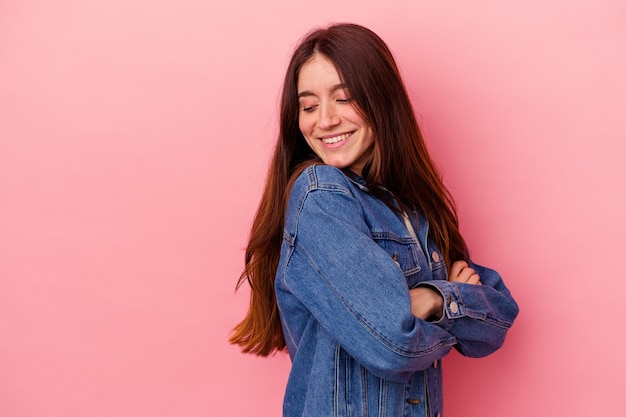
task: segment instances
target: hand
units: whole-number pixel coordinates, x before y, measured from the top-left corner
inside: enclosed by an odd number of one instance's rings
[[[423,320],[436,320],[440,319],[443,313],[443,299],[440,293],[433,289],[428,287],[418,287],[409,290],[411,302],[411,311],[414,316]]]
[[[480,278],[473,268],[470,268],[466,261],[461,260],[454,262],[450,270],[448,277],[448,282],[457,282],[471,284],[482,285]]]

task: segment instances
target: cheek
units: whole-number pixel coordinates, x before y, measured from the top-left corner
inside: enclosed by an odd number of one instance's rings
[[[298,121],[298,124],[300,132],[304,138],[307,144],[311,147],[311,142],[310,137],[311,129],[306,127],[308,126],[306,119],[301,117]]]
[[[353,123],[357,124],[361,126],[366,126],[367,124],[363,118],[360,115],[356,108],[354,106],[356,105],[352,104],[354,105],[346,106],[342,107],[343,111],[343,113],[342,117],[349,120]]]
[[[310,131],[310,125],[311,125],[310,121],[308,121],[306,116],[300,116],[298,122],[299,128],[302,134],[306,137],[308,133],[306,133]]]

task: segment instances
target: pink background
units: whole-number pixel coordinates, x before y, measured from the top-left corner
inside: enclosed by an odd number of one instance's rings
[[[623,0],[437,1],[267,1],[133,0],[83,1],[1,0],[0,5],[0,417],[279,416],[289,362],[283,354],[266,360],[242,355],[225,341],[230,329],[243,316],[248,300],[247,290],[234,294],[250,223],[257,204],[275,134],[278,92],[289,55],[298,38],[315,25],[346,20],[368,25],[387,41],[399,61],[430,147],[459,205],[462,228],[477,261],[499,269],[523,311],[502,350],[482,361],[452,355],[444,362],[447,417],[622,416],[626,407],[625,276],[626,197],[626,4]]]

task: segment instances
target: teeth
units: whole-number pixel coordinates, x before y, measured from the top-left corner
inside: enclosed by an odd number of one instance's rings
[[[339,142],[343,140],[344,140],[352,134],[350,133],[346,133],[341,135],[329,138],[324,138],[322,139],[323,143],[327,144],[331,144]]]

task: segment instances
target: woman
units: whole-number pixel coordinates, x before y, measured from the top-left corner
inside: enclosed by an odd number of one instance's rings
[[[338,24],[309,33],[295,50],[285,77],[280,114],[280,131],[264,193],[253,225],[239,286],[248,280],[252,288],[249,314],[236,328],[230,342],[240,345],[244,351],[264,356],[286,348],[293,363],[284,400],[283,416],[440,416],[442,412],[441,360],[453,347],[466,356],[481,357],[499,349],[519,309],[497,272],[472,263],[459,229],[453,201],[429,157],[394,59],[383,41],[369,29],[353,24]]]

